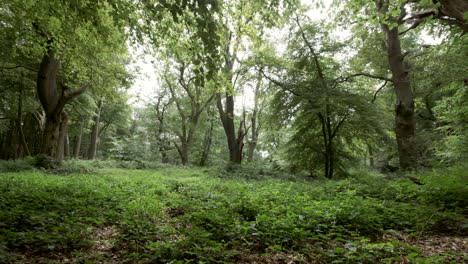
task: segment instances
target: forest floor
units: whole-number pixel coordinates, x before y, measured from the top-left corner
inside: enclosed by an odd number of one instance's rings
[[[313,180],[299,177],[274,177],[266,171],[239,171],[165,168],[156,170],[100,169],[92,173],[57,175],[37,171],[0,173],[0,263],[464,263],[468,262],[467,211],[468,193],[466,168],[431,172],[417,175],[425,185],[417,185],[402,177],[388,177],[373,173],[366,173],[346,179],[333,181],[320,179]]]

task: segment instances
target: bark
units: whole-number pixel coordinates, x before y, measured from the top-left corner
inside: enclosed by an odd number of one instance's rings
[[[92,160],[96,158],[97,148],[99,129],[100,121],[100,117],[102,109],[102,105],[103,105],[102,99],[100,99],[97,110],[96,111],[94,119],[94,123],[90,139],[90,143],[88,151],[88,160]]]
[[[467,21],[464,16],[465,13],[468,12],[468,1],[464,0],[437,0],[441,4],[439,8],[440,13],[439,18],[441,14],[448,17],[451,19],[442,19],[460,27],[465,33],[468,32],[468,26]]]
[[[46,121],[44,129],[42,138],[42,142],[41,153],[52,157],[56,157],[56,155],[58,147],[59,131],[59,127],[60,121],[55,118],[47,118]]]
[[[217,100],[217,105],[220,116],[227,139],[228,146],[229,152],[229,158],[230,162],[237,164],[241,164],[242,160],[242,151],[244,144],[243,139],[245,135],[244,131],[242,128],[245,122],[241,120],[238,131],[236,136],[234,120],[234,99],[232,95],[226,94],[226,110],[224,110],[222,103],[221,95],[218,93]]]
[[[60,120],[64,108],[67,102],[84,92],[88,86],[85,85],[73,93],[67,94],[64,92],[69,89],[62,81],[61,86],[61,92],[59,95],[57,88],[57,75],[60,63],[55,57],[54,52],[49,48],[46,54],[44,54],[39,67],[37,82],[37,92],[45,114],[45,121],[42,139],[41,153],[51,157],[56,157],[58,148]]]
[[[180,145],[176,144],[176,147],[178,152],[181,159],[182,166],[183,165],[187,165],[189,161],[189,157],[190,145],[188,144],[182,144]]]
[[[59,128],[59,137],[57,147],[56,155],[56,159],[60,161],[64,159],[65,153],[65,149],[67,133],[68,121],[68,117],[66,113],[62,111],[61,118]]]
[[[415,135],[416,125],[414,115],[414,96],[412,91],[410,82],[409,71],[405,68],[404,59],[401,48],[398,27],[390,29],[388,25],[384,24],[382,26],[387,38],[386,43],[386,51],[390,68],[392,75],[392,80],[396,96],[395,113],[395,131],[399,155],[400,169],[404,171],[413,169],[417,167],[417,154],[415,144]],[[402,23],[402,15],[397,21],[397,23]]]

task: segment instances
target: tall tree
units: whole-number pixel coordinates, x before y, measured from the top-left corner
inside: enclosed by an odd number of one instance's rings
[[[235,119],[235,96],[237,92],[239,75],[242,71],[240,54],[246,52],[252,47],[261,43],[262,32],[267,28],[276,26],[280,24],[283,17],[287,17],[297,4],[297,1],[268,1],[264,0],[252,1],[243,1],[238,1],[226,2],[221,11],[221,16],[220,23],[224,24],[219,33],[224,39],[221,46],[223,58],[219,78],[222,90],[216,94],[216,103],[221,121],[226,135],[229,152],[229,160],[233,163],[241,164],[244,144],[244,138],[247,134],[245,120],[240,120],[236,130]]]
[[[203,113],[212,101],[214,97],[213,95],[210,96],[206,88],[196,84],[194,81],[197,77],[194,72],[190,70],[190,66],[183,61],[176,66],[178,71],[176,76],[165,73],[164,78],[171,96],[171,101],[175,104],[178,115],[178,125],[172,129],[177,136],[179,142],[173,142],[180,156],[182,164],[185,165],[189,163],[189,156],[192,145],[201,114]]]
[[[264,54],[260,70],[264,76],[278,88],[273,103],[278,121],[285,126],[290,126],[292,134],[287,147],[288,159],[296,170],[308,170],[313,176],[320,170],[325,178],[335,178],[337,170],[344,172],[344,162],[352,156],[349,149],[358,148],[361,142],[381,133],[381,128],[376,117],[371,114],[373,108],[371,94],[367,91],[359,91],[354,84],[343,82],[336,76],[343,70],[339,62],[333,58],[340,50],[342,46],[331,39],[328,33],[323,31],[324,25],[315,25],[309,22],[304,25],[305,19],[296,17],[290,30],[292,34],[288,44],[288,56],[284,59],[271,56],[267,58]]]
[[[25,33],[29,42],[18,42],[18,49],[29,50],[32,58],[39,59],[37,78],[37,94],[45,114],[45,122],[43,131],[41,152],[50,156],[57,156],[59,140],[59,128],[62,121],[63,113],[66,104],[84,92],[91,85],[102,86],[102,76],[91,77],[95,74],[99,75],[102,71],[103,64],[108,64],[118,56],[112,58],[111,54],[121,54],[125,49],[124,43],[123,24],[116,23],[119,19],[114,8],[106,2],[84,1],[19,1],[13,0],[2,5],[2,16],[6,17],[11,16],[16,19],[8,18],[15,29]]]

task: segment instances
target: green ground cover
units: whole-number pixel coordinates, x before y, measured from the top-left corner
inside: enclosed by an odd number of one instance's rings
[[[314,180],[292,177],[274,178],[256,170],[254,178],[240,171],[165,168],[157,170],[101,169],[88,174],[56,175],[38,171],[0,173],[0,263],[258,263],[287,263],[291,261],[299,263],[462,263],[468,260],[466,249],[468,188],[465,168],[422,173],[418,176],[425,185],[417,185],[404,178],[390,177],[369,173],[357,173],[352,177],[341,181]],[[435,240],[449,246],[427,247],[427,243]]]

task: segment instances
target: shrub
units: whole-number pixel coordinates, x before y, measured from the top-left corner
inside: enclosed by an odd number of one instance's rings
[[[0,160],[0,172],[10,172],[29,171],[34,170],[35,159],[31,157],[28,157],[22,160]]]

